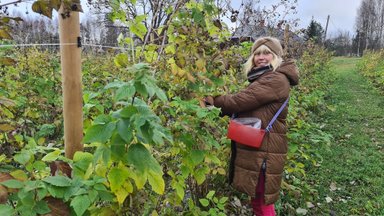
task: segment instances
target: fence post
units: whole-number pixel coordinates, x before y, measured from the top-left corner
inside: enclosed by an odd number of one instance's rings
[[[73,11],[70,12],[69,17],[64,15],[64,8],[62,4],[58,14],[59,22],[60,52],[61,58],[62,87],[63,91],[63,107],[64,129],[64,134],[65,156],[72,159],[76,151],[83,151],[83,146],[82,142],[83,134],[83,117],[82,108],[83,104],[82,99],[82,86],[81,63],[81,48],[78,44],[78,40],[80,37],[80,29],[79,12]]]

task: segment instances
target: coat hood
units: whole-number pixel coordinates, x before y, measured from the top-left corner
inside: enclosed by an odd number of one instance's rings
[[[287,77],[289,81],[291,86],[293,86],[298,85],[299,81],[299,74],[298,69],[294,61],[295,60],[287,60],[289,61],[284,61],[275,71],[283,74]]]

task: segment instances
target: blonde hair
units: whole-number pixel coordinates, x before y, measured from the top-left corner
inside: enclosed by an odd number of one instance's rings
[[[243,70],[246,76],[250,70],[255,67],[254,61],[254,57],[256,54],[265,53],[271,53],[273,56],[273,58],[270,63],[274,71],[280,66],[283,60],[282,57],[279,56],[275,53],[268,47],[265,45],[261,45],[250,55],[248,59],[244,65]]]

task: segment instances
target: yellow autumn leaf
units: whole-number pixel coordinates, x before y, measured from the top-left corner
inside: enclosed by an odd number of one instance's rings
[[[196,82],[196,80],[190,73],[186,73],[187,77],[188,80],[194,83]]]
[[[12,39],[12,37],[7,30],[3,29],[0,29],[0,40],[7,39]]]
[[[205,59],[201,58],[199,58],[195,63],[197,67],[198,70],[206,72],[204,71],[206,71],[205,67],[206,63]]]
[[[129,194],[129,193],[126,189],[122,187],[123,188],[121,188],[118,190],[114,191],[114,193],[116,196],[117,200],[119,204],[123,204],[126,198]]]
[[[221,168],[218,168],[217,171],[219,174],[223,175],[227,174],[226,173],[225,169]]]
[[[17,170],[13,171],[9,174],[16,179],[21,181],[25,181],[28,180],[28,177],[26,173],[22,170]]]
[[[123,186],[127,191],[128,193],[132,193],[133,191],[133,186],[130,180],[128,179],[127,179]]]
[[[95,168],[95,173],[99,176],[104,177],[106,176],[107,172],[108,171],[106,166],[103,164],[97,164]]]
[[[84,179],[87,180],[90,178],[93,173],[93,165],[94,164],[90,163],[84,175]]]
[[[3,132],[7,132],[11,131],[15,129],[12,125],[6,124],[0,124],[0,131]]]

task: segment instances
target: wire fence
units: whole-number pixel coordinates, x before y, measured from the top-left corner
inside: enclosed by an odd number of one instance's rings
[[[57,46],[68,46],[79,45],[76,43],[32,43],[28,44],[0,44],[0,48],[4,48],[23,47],[34,47],[38,46],[42,47]],[[124,50],[131,50],[131,48],[122,47],[112,46],[97,44],[90,44],[84,43],[86,44],[81,44],[82,47],[94,47],[102,49],[103,48],[113,49]]]

